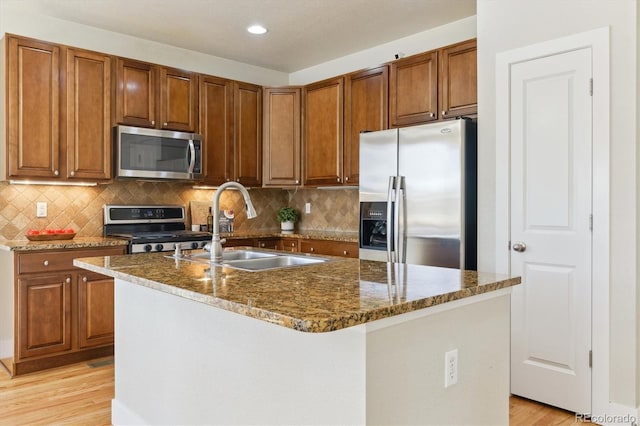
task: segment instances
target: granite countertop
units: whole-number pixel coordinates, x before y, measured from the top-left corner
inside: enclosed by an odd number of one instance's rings
[[[77,236],[72,239],[64,240],[36,241],[30,241],[26,239],[22,240],[6,240],[0,239],[0,250],[9,251],[51,250],[70,249],[98,247],[120,246],[124,246],[129,243],[125,240],[121,239],[97,237],[79,237]]]
[[[251,272],[175,259],[161,253],[142,254],[74,259],[74,265],[106,275],[227,310],[304,332],[329,332],[472,296],[513,286],[520,283],[520,278],[480,272],[415,265],[398,264],[333,257],[327,262],[314,265],[257,272]]]
[[[359,234],[358,232],[320,231],[314,231],[300,230],[289,232],[284,232],[278,229],[276,230],[264,230],[252,232],[246,232],[222,233],[221,237],[231,240],[232,239],[255,238],[297,238],[308,239],[325,240],[347,242],[358,242]]]

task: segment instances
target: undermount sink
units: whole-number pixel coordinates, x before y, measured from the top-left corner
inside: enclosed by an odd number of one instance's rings
[[[223,260],[219,263],[214,263],[217,265],[241,270],[254,272],[275,269],[310,265],[322,263],[329,261],[329,259],[325,258],[306,255],[294,255],[282,253],[266,252],[249,249],[228,249],[223,251]],[[179,259],[208,264],[212,263],[209,252],[199,252],[197,253],[185,254],[181,255]],[[171,257],[175,258],[175,256],[166,256]]]

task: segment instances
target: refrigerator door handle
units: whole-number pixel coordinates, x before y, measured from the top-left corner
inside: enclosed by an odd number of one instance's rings
[[[388,192],[387,197],[387,213],[386,222],[387,258],[387,262],[395,262],[395,253],[392,249],[393,245],[392,235],[393,217],[392,208],[395,194],[396,178],[395,176],[389,176]]]
[[[397,242],[396,249],[398,256],[398,261],[402,263],[406,263],[407,229],[406,196],[405,176],[398,176],[397,179],[396,206],[396,221],[397,225],[396,242]]]

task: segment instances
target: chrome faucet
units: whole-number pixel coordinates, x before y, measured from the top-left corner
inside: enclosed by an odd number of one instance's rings
[[[222,260],[222,253],[223,251],[222,244],[227,241],[224,239],[220,240],[219,213],[219,199],[222,192],[228,188],[237,188],[242,194],[245,202],[247,218],[250,219],[257,217],[256,211],[252,203],[247,189],[239,183],[233,181],[229,181],[219,186],[213,197],[213,232],[210,253],[212,262],[220,263]]]

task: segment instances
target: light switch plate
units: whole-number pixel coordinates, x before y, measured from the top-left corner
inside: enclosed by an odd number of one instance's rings
[[[36,217],[43,218],[43,217],[47,217],[47,203],[45,202],[37,202],[36,209]]]

